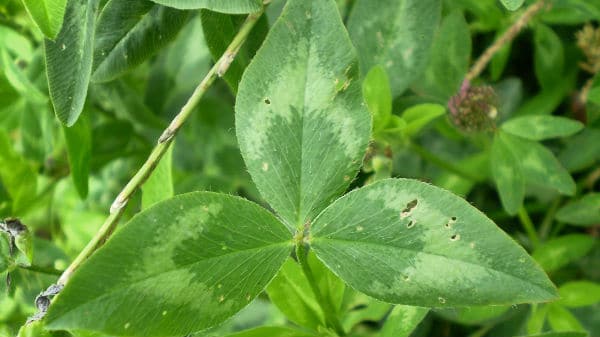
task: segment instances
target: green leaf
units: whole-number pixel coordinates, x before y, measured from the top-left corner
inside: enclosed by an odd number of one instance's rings
[[[258,295],[275,275],[290,253],[292,245],[290,233],[274,216],[259,206],[244,199],[210,192],[197,192],[178,196],[156,204],[140,213],[114,235],[109,242],[77,270],[61,293],[54,301],[45,319],[50,329],[81,329],[128,336],[170,336],[183,335],[215,326],[239,311]]]
[[[67,0],[22,0],[25,7],[35,23],[46,37],[50,39],[54,39],[58,33],[63,23],[63,19],[66,7]]]
[[[23,325],[19,330],[17,337],[53,337],[53,334],[45,329],[42,321],[38,321]]]
[[[570,118],[544,115],[524,116],[511,119],[503,124],[501,125],[502,130],[513,135],[532,140],[538,141],[552,138],[565,137],[572,135],[582,130],[584,126],[581,122],[574,120]]]
[[[73,181],[78,193],[82,199],[86,199],[88,192],[88,181],[90,169],[91,151],[92,138],[90,125],[88,120],[86,117],[82,117],[72,127],[63,127],[69,161],[69,165]]]
[[[290,229],[295,229],[314,217],[346,189],[354,177],[360,165],[369,140],[370,115],[363,105],[356,57],[333,0],[290,0],[287,4],[265,41],[242,77],[236,99],[236,129],[241,151],[248,169],[261,194],[279,215]]]
[[[532,256],[542,267],[547,272],[551,272],[559,269],[564,266],[585,256],[594,246],[594,239],[588,235],[576,234],[570,234],[553,239],[546,242],[540,246],[533,252]]]
[[[561,163],[571,172],[580,171],[588,167],[593,165],[600,160],[600,146],[596,146],[600,143],[600,130],[591,128],[585,128],[582,132],[567,140],[565,147],[558,157]]]
[[[28,62],[31,61],[33,50],[31,41],[26,37],[18,32],[6,26],[2,25],[0,28],[0,46],[7,49],[13,55]]]
[[[409,136],[413,136],[417,134],[420,130],[430,122],[440,116],[445,114],[446,110],[444,106],[437,104],[426,103],[413,106],[405,110],[402,114],[402,118],[406,121],[406,125],[404,129],[404,133]]]
[[[374,132],[384,129],[386,127],[390,120],[392,112],[392,99],[389,79],[385,70],[382,66],[376,65],[367,74],[363,82],[362,91],[366,105],[372,116],[373,122],[373,128]]]
[[[174,191],[172,171],[172,156],[174,145],[173,143],[163,156],[157,166],[148,179],[142,186],[142,209],[146,209],[156,203],[174,196]]]
[[[548,305],[533,305],[532,308],[532,312],[527,322],[527,333],[532,334],[540,333],[544,327],[546,320],[548,309]]]
[[[568,172],[558,161],[552,152],[542,145],[537,142],[514,136],[501,131],[503,139],[511,149],[521,166],[526,182],[555,189],[559,192],[566,195],[573,195],[576,190],[575,182]]]
[[[455,10],[447,15],[443,20],[441,25],[436,35],[431,48],[431,53],[427,67],[421,80],[414,84],[416,91],[422,91],[428,95],[433,96],[441,101],[445,102],[458,91],[463,80],[468,70],[471,54],[472,45],[469,27],[461,11]]]
[[[235,36],[246,17],[228,15],[207,10],[202,10],[201,15],[203,32],[206,39],[206,43],[215,62],[221,57]],[[262,16],[257,23],[248,37],[245,44],[241,47],[231,65],[223,77],[234,93],[236,93],[243,73],[252,58],[262,43],[269,29],[268,22],[266,16]]]
[[[36,198],[37,176],[33,169],[24,158],[14,151],[11,140],[2,128],[0,131],[0,164],[0,177],[3,187],[11,198],[12,202],[12,215],[20,215],[24,209],[28,207],[30,202]]]
[[[223,13],[236,14],[252,13],[261,10],[262,6],[262,0],[151,0],[154,2],[162,5],[179,9],[197,9],[204,8],[209,10]]]
[[[254,329],[244,331],[228,335],[225,337],[318,337],[315,335],[311,334],[301,331],[287,327],[259,327]]]
[[[69,0],[67,6],[64,22],[61,30],[54,41],[44,40],[49,93],[58,119],[65,125],[70,126],[75,123],[82,111],[86,98],[92,67],[93,47],[95,20],[99,0]]]
[[[504,7],[511,11],[514,11],[518,9],[522,6],[525,1],[526,0],[500,0]]]
[[[378,301],[362,293],[355,291],[348,287],[345,295],[344,304],[345,311],[342,316],[343,321],[342,324],[345,331],[350,331],[353,327],[362,322],[369,321],[380,321],[384,319],[386,315],[393,309],[391,304]]]
[[[145,0],[132,0],[128,1],[110,0],[102,10],[97,23],[94,43],[93,70],[92,81],[97,82],[106,82],[114,79],[143,62],[171,41],[187,21],[188,12],[177,10],[154,4]]]
[[[355,289],[380,300],[409,305],[432,307],[503,304],[546,301],[556,297],[556,290],[547,277],[526,252],[504,233],[489,219],[466,201],[444,190],[415,180],[399,179],[390,179],[380,181],[349,193],[336,201],[319,215],[312,224],[310,244],[319,258],[343,280]]]
[[[555,85],[555,83],[562,81],[563,76],[564,58],[564,52],[561,40],[555,32],[549,27],[542,24],[538,24],[535,29],[534,34],[534,68],[537,79],[542,88],[549,88]]]
[[[271,301],[284,313],[289,320],[301,326],[316,330],[320,326],[325,326],[325,321],[323,312],[309,284],[309,282],[298,263],[290,258],[284,263],[282,268],[267,288],[267,292]]]
[[[435,313],[447,320],[458,323],[462,325],[480,325],[486,322],[496,319],[506,313],[512,306],[471,306],[469,307],[435,309]]]
[[[585,332],[585,330],[581,324],[574,315],[561,305],[554,303],[548,304],[548,321],[553,330],[558,331],[576,331]]]
[[[0,65],[3,69],[7,79],[13,87],[23,98],[32,103],[39,104],[45,104],[49,98],[37,88],[27,77],[23,70],[18,67],[5,49],[0,49]]]
[[[4,69],[0,69],[0,103],[3,106],[8,106],[16,102],[19,98],[19,94],[14,88],[7,78],[3,70]]]
[[[516,214],[523,204],[525,193],[525,183],[521,166],[518,158],[513,152],[509,143],[508,143],[504,134],[501,132],[495,135],[492,145],[491,152],[491,158],[490,162],[492,174],[502,205],[506,212],[512,215]]]
[[[363,74],[376,65],[381,65],[386,69],[391,81],[392,96],[394,97],[402,93],[424,70],[427,64],[431,45],[441,14],[441,1],[437,0],[356,0],[348,22],[348,31],[359,53],[361,67]]]
[[[428,308],[416,307],[397,305],[391,312],[382,328],[380,335],[382,337],[408,337],[411,333],[425,317],[430,309]]]
[[[568,331],[570,332],[552,332],[534,335],[530,335],[526,337],[587,337],[588,335],[587,333],[581,332],[574,332]]]
[[[34,250],[33,246],[33,242],[31,232],[25,226],[25,230],[18,234],[15,238],[15,245],[18,250],[22,253],[26,261],[25,265],[31,265],[33,261]]]
[[[574,281],[563,284],[559,289],[559,294],[561,298],[558,303],[567,307],[579,307],[593,305],[600,302],[600,284],[584,280],[582,281]]]
[[[6,272],[11,270],[14,264],[14,262],[10,255],[9,241],[8,236],[4,233],[0,233],[0,276]]]
[[[600,193],[588,193],[578,200],[572,201],[558,210],[556,214],[556,219],[563,222],[570,224],[584,226],[591,226],[596,224],[600,224]]]

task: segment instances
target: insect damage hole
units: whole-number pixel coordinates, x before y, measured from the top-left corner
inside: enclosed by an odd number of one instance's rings
[[[409,228],[411,228],[415,226],[416,222],[415,220],[411,220],[407,223],[406,227]]]
[[[447,221],[449,222],[446,222],[444,226],[448,229],[452,227],[452,225],[456,222],[457,218],[457,217],[454,216],[452,217]]]
[[[271,102],[269,98],[265,98],[264,101],[265,104],[270,105],[271,103]]]
[[[406,206],[401,212],[400,216],[401,218],[405,218],[409,216],[416,207],[418,203],[418,200],[416,199],[413,200],[406,204]]]
[[[451,241],[456,241],[460,240],[460,235],[458,234],[453,234],[450,238]]]

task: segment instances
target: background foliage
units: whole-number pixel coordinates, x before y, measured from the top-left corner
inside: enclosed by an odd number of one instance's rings
[[[600,2],[581,0],[556,0],[532,18],[516,39],[502,46],[473,85],[487,84],[492,87],[468,92],[459,100],[453,102],[472,63],[535,1],[483,0],[337,0],[339,14],[348,31],[350,41],[339,41],[341,48],[357,48],[360,83],[339,83],[340,90],[349,88],[356,98],[361,92],[373,119],[373,135],[361,170],[350,189],[390,177],[415,178],[449,190],[467,199],[526,248],[557,286],[562,299],[548,304],[423,309],[382,303],[347,287],[311,254],[309,260],[327,292],[327,300],[336,305],[343,329],[356,336],[408,336],[414,326],[397,322],[420,322],[411,336],[525,336],[551,332],[545,336],[600,336],[600,167],[600,31],[594,30],[600,19]],[[0,266],[4,277],[10,270],[11,286],[0,285],[0,336],[15,336],[23,322],[35,312],[34,298],[56,280],[55,272],[66,268],[99,229],[114,198],[144,162],[161,133],[229,43],[245,19],[241,14],[261,9],[261,1],[93,0],[4,0],[0,2],[0,218],[19,217],[30,229],[34,256],[17,255],[21,268],[10,261],[7,236],[0,239]],[[179,133],[173,147],[125,211],[122,223],[159,200],[186,192],[205,190],[242,196],[266,206],[249,175],[264,171],[263,162],[245,165],[238,144],[246,135],[235,132],[234,111],[240,78],[283,9],[285,0],[273,0],[257,23],[225,77],[212,86]],[[228,322],[197,336],[306,336],[327,335],[326,318],[298,266],[289,258],[266,291]],[[289,205],[261,191],[289,225]],[[22,336],[50,335],[34,324]],[[251,72],[268,77],[269,65],[255,65]],[[105,336],[95,333],[71,331],[74,336]],[[286,93],[296,83],[289,83],[280,90]],[[239,95],[237,104],[246,104],[244,95]],[[327,242],[320,243],[324,255]]]

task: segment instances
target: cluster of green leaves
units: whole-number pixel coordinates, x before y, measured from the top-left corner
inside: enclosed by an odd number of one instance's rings
[[[600,297],[597,232],[600,219],[599,175],[600,145],[600,76],[592,80],[586,105],[570,112],[569,95],[592,76],[578,71],[584,57],[571,38],[587,22],[600,20],[600,5],[582,0],[552,0],[552,7],[535,16],[521,37],[502,46],[479,81],[493,82],[499,101],[495,130],[472,134],[460,133],[446,117],[448,100],[459,91],[472,59],[508,28],[533,1],[515,0],[272,0],[223,78],[208,92],[124,214],[120,230],[78,270],[52,304],[44,320],[21,328],[18,336],[288,336],[400,336],[455,335],[579,337],[597,333]],[[10,0],[0,5],[0,160],[10,165],[0,165],[0,217],[19,216],[33,234],[32,243],[11,256],[7,234],[0,238],[2,276],[11,275],[12,285],[0,302],[0,335],[15,336],[19,327],[34,311],[33,298],[56,280],[55,269],[64,269],[97,231],[114,196],[140,166],[162,131],[236,34],[246,14],[264,10],[262,0]]]

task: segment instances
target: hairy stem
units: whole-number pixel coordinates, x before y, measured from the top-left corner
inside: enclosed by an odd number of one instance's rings
[[[539,0],[539,1],[527,8],[519,18],[489,47],[485,50],[483,54],[479,57],[465,77],[466,81],[471,82],[480,75],[492,58],[503,46],[512,41],[529,21],[534,16],[546,6],[545,0]]]
[[[64,272],[59,279],[57,284],[62,285],[66,284],[74,271],[108,239],[116,227],[131,197],[149,177],[172,142],[174,137],[185,121],[191,114],[201,98],[217,77],[223,76],[236,56],[240,48],[246,40],[253,27],[265,10],[250,14],[226,50],[197,87],[186,103],[164,131],[146,161],[119,194],[111,206],[109,215],[97,233]]]
[[[345,332],[339,320],[335,310],[331,304],[331,302],[325,298],[322,294],[312,271],[308,262],[308,244],[301,240],[297,243],[296,250],[296,254],[303,271],[316,298],[324,313],[327,324],[334,329],[339,336],[345,336]]]

